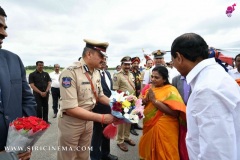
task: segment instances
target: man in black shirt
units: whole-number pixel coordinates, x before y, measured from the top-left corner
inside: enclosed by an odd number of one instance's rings
[[[50,123],[48,120],[48,107],[49,91],[51,87],[51,79],[48,73],[43,71],[44,62],[42,61],[37,61],[36,64],[37,67],[35,71],[29,74],[29,83],[33,91],[34,96],[37,103],[37,117],[41,118],[47,122]]]

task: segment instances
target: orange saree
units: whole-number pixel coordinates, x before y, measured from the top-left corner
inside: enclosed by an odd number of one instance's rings
[[[237,82],[240,87],[240,79],[236,79],[235,81]]]
[[[181,111],[179,118],[172,117],[163,113],[155,107],[151,102],[145,107],[144,112],[145,117],[143,120],[143,134],[140,139],[139,146],[139,155],[141,160],[180,160],[179,149],[179,124],[186,125],[185,121],[186,121],[185,113],[186,111],[186,107],[179,93],[176,88],[171,85],[166,85],[159,88],[152,88],[153,91],[157,100],[162,102],[167,105],[173,110],[177,110]]]

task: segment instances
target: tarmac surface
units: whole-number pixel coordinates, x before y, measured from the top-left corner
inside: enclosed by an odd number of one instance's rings
[[[52,118],[53,114],[52,105],[52,99],[50,94],[49,101],[49,120],[51,123],[50,127],[48,129],[32,148],[33,150],[31,158],[31,160],[57,160],[57,147],[58,149],[57,142],[58,131],[57,122],[57,118]],[[136,144],[136,146],[131,146],[127,144],[128,148],[128,152],[123,152],[122,149],[121,151],[117,145],[116,140],[111,140],[111,146],[110,144],[111,150],[111,154],[115,155],[117,156],[119,160],[139,160],[138,153],[138,145],[140,137],[142,134],[142,130],[136,130],[139,134],[139,136],[135,136],[131,134],[130,137]],[[142,121],[140,121],[138,125],[142,126]]]

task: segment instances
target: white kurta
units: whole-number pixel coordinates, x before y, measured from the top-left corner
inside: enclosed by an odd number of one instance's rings
[[[186,141],[190,160],[240,160],[240,90],[237,84],[224,70],[220,65],[216,63],[214,59],[210,58],[201,62],[192,69],[187,76],[187,82],[191,85],[192,91],[187,104],[187,117],[188,131]]]
[[[141,83],[145,84],[145,85],[150,83],[151,81],[151,76],[152,70],[154,67],[154,66],[150,69],[146,69],[144,73],[144,75],[143,82]]]

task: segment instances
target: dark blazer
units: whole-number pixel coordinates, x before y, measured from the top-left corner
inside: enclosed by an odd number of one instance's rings
[[[101,71],[99,71],[101,79],[101,84],[103,89],[103,93],[108,97],[112,96],[111,95],[111,91],[113,87],[112,79],[111,76],[110,72],[105,70],[106,76],[105,74],[106,79],[108,77],[110,79],[110,83],[111,87],[109,88],[101,73]],[[111,110],[109,106],[104,105],[100,103],[97,103],[93,110],[93,112],[105,114],[111,113]]]
[[[178,90],[182,98],[184,97],[183,82],[184,81],[180,79],[181,77],[181,75],[179,75],[175,77],[172,79],[172,85],[176,87]]]
[[[0,134],[1,132],[0,141],[0,152],[2,147],[2,142],[6,141],[5,135],[7,134],[8,130],[9,123],[18,117],[29,116],[31,115],[36,116],[36,103],[34,97],[26,79],[26,74],[25,69],[21,60],[19,56],[13,53],[6,50],[0,49],[0,87],[1,91],[0,95],[1,97],[0,112],[0,126],[6,126],[4,127],[0,127]]]
[[[176,87],[180,94],[183,100],[184,100],[184,95],[183,80],[181,79],[181,75],[177,75],[179,76],[175,76],[172,80],[172,85]],[[191,89],[189,95],[189,97],[191,93]]]

